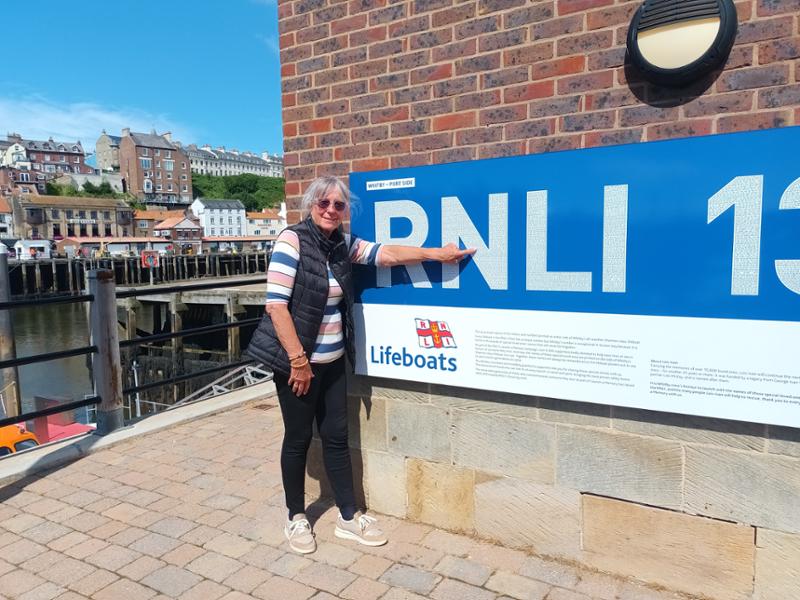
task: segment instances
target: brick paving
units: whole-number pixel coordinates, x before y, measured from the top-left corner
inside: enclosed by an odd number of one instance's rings
[[[327,505],[315,511],[318,552],[301,557],[289,551],[282,534],[284,511],[278,459],[282,433],[279,409],[262,410],[248,405],[127,441],[64,466],[0,488],[0,598],[17,600],[90,598],[96,600],[225,599],[296,600],[340,598],[351,600],[513,600],[675,600],[682,597],[467,537],[391,517],[381,517],[382,527],[390,533],[390,543],[373,549],[333,537],[335,510]]]

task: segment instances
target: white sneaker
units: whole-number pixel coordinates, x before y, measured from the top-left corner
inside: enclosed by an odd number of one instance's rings
[[[313,553],[316,549],[316,542],[312,531],[311,526],[304,513],[299,513],[294,516],[292,520],[287,520],[284,530],[284,533],[289,543],[290,548],[297,553],[304,554]]]
[[[339,513],[335,530],[335,536],[344,539],[354,540],[361,544],[369,546],[380,546],[386,544],[388,540],[387,536],[377,525],[377,519],[360,513],[356,513],[351,521],[345,521]]]

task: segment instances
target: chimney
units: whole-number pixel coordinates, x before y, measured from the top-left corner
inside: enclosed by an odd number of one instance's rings
[[[123,137],[131,136],[130,135],[130,128],[123,128],[121,132]]]
[[[172,142],[172,136],[171,132],[168,131],[161,135],[170,143]]]
[[[225,152],[226,151],[224,146],[219,146],[217,149],[217,151],[221,152]]]

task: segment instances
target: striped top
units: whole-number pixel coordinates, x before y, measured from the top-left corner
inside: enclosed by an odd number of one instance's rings
[[[267,274],[267,304],[288,304],[292,295],[299,256],[299,240],[297,234],[293,231],[285,229],[278,236],[272,254]],[[325,363],[334,361],[344,354],[344,341],[340,303],[343,299],[343,293],[328,264],[329,291],[323,318],[310,360],[314,363]],[[368,242],[345,233],[345,241],[348,245],[351,262],[364,265],[380,265],[380,244]]]

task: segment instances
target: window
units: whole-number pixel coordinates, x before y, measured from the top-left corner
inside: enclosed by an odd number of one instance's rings
[[[95,219],[97,219],[98,215],[98,211],[94,210],[90,212],[90,218]]]
[[[143,183],[144,193],[152,193],[153,191],[153,186],[152,181],[148,180],[150,179],[145,179]]]
[[[104,233],[105,237],[111,237],[112,233],[112,228],[111,224],[106,223],[104,227]]]
[[[79,210],[78,213],[78,217],[81,219],[85,219],[86,217],[86,211],[84,210]]]
[[[110,218],[110,211],[103,211],[103,218],[107,220],[111,219]]]
[[[124,227],[122,233],[123,237],[128,237],[128,229]]]
[[[9,455],[13,452],[12,451],[9,447],[4,446],[0,446],[0,456],[4,456]]]
[[[165,154],[166,158],[171,158],[171,151],[169,150],[167,150]]]
[[[67,236],[72,238],[75,234],[75,228],[73,223],[68,223],[67,226]]]
[[[50,164],[46,164],[45,166],[44,164],[44,171],[50,173],[55,173],[56,169],[55,170],[55,165]]]
[[[237,216],[237,224],[241,224],[241,216]]]
[[[184,192],[188,192],[188,187],[187,185],[183,185],[182,187],[182,191]]]
[[[60,218],[59,211],[58,209],[52,209],[51,212],[51,218],[54,219],[58,219]]]
[[[30,158],[33,161],[37,160],[37,155],[35,153],[31,153]]]
[[[147,156],[149,155],[149,151],[148,148],[142,148],[141,151],[142,156]]]
[[[156,184],[156,191],[162,191],[162,185],[160,184]]]
[[[173,177],[172,178],[172,173],[170,172],[168,172],[166,173],[167,179],[171,180]]]
[[[156,179],[161,179],[162,177],[162,173],[160,170],[156,172]]]
[[[39,237],[39,232],[38,227],[32,227],[31,232],[31,237],[34,239],[38,239]]]
[[[16,452],[18,452],[31,448],[38,446],[37,441],[28,439],[30,440],[23,440],[15,443],[15,448]]]
[[[257,235],[261,235],[260,229],[259,231],[258,229],[254,231],[254,235],[259,236]]]
[[[79,235],[82,237],[87,237],[87,229],[86,224],[79,224]]]
[[[63,163],[67,162],[67,157],[64,155],[60,155],[59,160],[59,161]]]
[[[228,219],[228,223],[230,226],[233,222],[233,218],[229,216]]]
[[[181,176],[181,180],[185,180],[184,181],[188,179],[186,174],[182,174]]]
[[[181,164],[182,169],[185,170],[186,170],[187,166],[186,168],[186,164],[187,163],[183,162]]]
[[[51,160],[51,156],[49,154],[45,154],[44,156],[44,160],[45,162],[49,162]]]
[[[160,156],[160,149],[155,149],[155,156]]]
[[[73,218],[73,214],[74,214],[72,209],[67,209],[66,211],[65,209],[65,214],[66,218],[70,219]]]
[[[157,160],[155,165],[157,169],[158,168],[161,168],[161,161],[159,160]]]
[[[79,152],[79,150],[77,146],[73,146],[72,149],[73,152]]]
[[[138,223],[138,228],[141,229],[145,229],[145,231],[148,227],[148,221],[146,220],[139,220]]]
[[[92,224],[92,237],[99,237],[99,226],[96,224]]]
[[[215,236],[216,234],[216,230],[215,228],[211,228],[210,230],[210,234],[211,236]]]
[[[169,171],[173,171],[174,169],[174,160],[165,160],[164,162],[164,166],[165,170]]]
[[[140,164],[142,169],[148,170],[152,168],[152,159],[146,158],[140,158]]]
[[[27,173],[19,173],[19,177],[21,182],[29,182],[30,180],[30,175]]]
[[[173,187],[171,183],[169,185],[168,183],[167,191],[173,191]]]
[[[80,158],[79,156],[75,156],[73,160],[74,163],[78,163],[80,162]]]
[[[61,229],[60,224],[56,223],[54,223],[52,227],[53,235],[53,237],[60,236],[61,236]]]
[[[213,216],[211,217],[210,218],[210,224],[215,224],[215,220]]]

